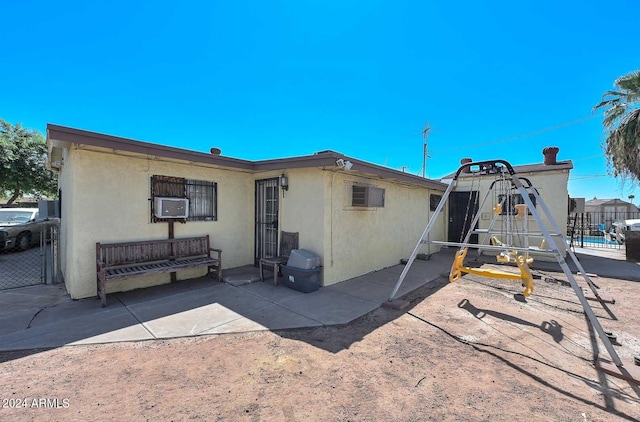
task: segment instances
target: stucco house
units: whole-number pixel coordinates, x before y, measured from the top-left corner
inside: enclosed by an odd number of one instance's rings
[[[366,162],[331,151],[325,151],[306,156],[259,161],[251,161],[227,157],[214,147],[208,154],[50,124],[47,128],[48,166],[58,173],[61,207],[60,253],[62,274],[67,290],[73,299],[96,296],[96,242],[117,242],[168,238],[167,224],[154,218],[154,199],[160,189],[167,197],[167,183],[177,183],[190,200],[191,213],[187,220],[175,225],[175,238],[210,234],[212,247],[223,249],[223,269],[257,264],[259,259],[277,250],[279,231],[299,232],[299,247],[320,254],[322,261],[322,285],[329,285],[396,264],[410,254],[432,213],[433,207],[446,188],[445,184]],[[168,273],[136,278],[110,284],[108,293],[167,283],[171,280]],[[434,238],[446,239],[446,224],[444,212],[434,231]],[[197,277],[205,273],[205,269],[190,269],[178,272],[177,279]],[[433,245],[425,246],[425,253],[436,252]]]
[[[460,242],[475,214],[480,213],[480,218],[476,227],[477,231],[488,230],[493,221],[492,230],[504,232],[500,241],[505,242],[506,232],[506,220],[510,217],[504,206],[499,216],[494,211],[494,205],[503,199],[500,195],[511,195],[509,199],[512,206],[525,202],[517,191],[498,192],[498,185],[494,185],[482,209],[480,207],[492,185],[500,177],[494,174],[479,176],[475,173],[463,171],[458,177],[456,188],[449,197],[449,218],[447,230],[447,242]],[[532,186],[536,188],[555,221],[561,228],[563,234],[555,239],[562,254],[566,254],[565,239],[567,233],[568,187],[569,172],[574,167],[571,161],[557,161],[558,148],[552,147],[543,149],[543,160],[539,163],[512,166],[517,176],[528,180]],[[511,226],[510,230],[514,235],[509,242],[514,246],[521,247],[525,245],[523,222],[518,222],[518,226]],[[540,233],[540,229],[532,215],[527,218],[527,233]],[[529,195],[544,223],[553,232],[551,225],[531,194]],[[528,236],[528,246],[540,246],[542,240],[541,236]],[[478,233],[472,235],[471,242],[482,243],[483,237]],[[538,256],[537,259],[553,261],[553,257]],[[472,158],[463,158],[461,164],[473,162]],[[447,182],[454,177],[454,173],[441,180]]]

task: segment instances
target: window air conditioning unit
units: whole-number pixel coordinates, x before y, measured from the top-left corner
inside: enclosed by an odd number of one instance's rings
[[[155,217],[160,218],[167,218],[184,219],[188,217],[189,204],[189,200],[185,198],[157,197],[155,197],[154,212],[155,210]]]
[[[371,186],[366,186],[352,185],[352,206],[357,207],[384,207],[385,199],[385,190],[383,189]]]

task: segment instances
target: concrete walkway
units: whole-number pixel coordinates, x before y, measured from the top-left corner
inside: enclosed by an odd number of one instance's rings
[[[43,285],[0,291],[0,351],[58,347],[63,345],[105,343],[266,330],[274,330],[346,324],[378,307],[387,300],[404,266],[398,265],[304,294],[280,285],[276,287],[269,281],[235,286],[205,278],[109,295],[109,305],[104,309],[96,299],[71,300],[62,285]],[[415,260],[396,297],[400,297],[444,275],[448,275],[453,258],[454,249],[446,249],[432,256],[429,261]],[[580,260],[586,271],[609,277],[640,281],[640,265],[624,261],[624,256],[595,256],[578,252]],[[560,266],[555,263],[541,263],[541,269],[560,271]]]

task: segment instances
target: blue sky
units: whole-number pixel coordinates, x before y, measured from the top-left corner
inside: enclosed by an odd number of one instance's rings
[[[205,152],[214,146],[221,148],[223,155],[253,160],[305,155],[328,149],[371,162],[421,175],[423,145],[421,133],[426,121],[431,125],[427,175],[435,179],[458,169],[460,158],[505,159],[515,165],[541,162],[544,146],[559,146],[558,160],[574,160],[569,187],[570,196],[591,198],[640,197],[640,190],[608,175],[603,149],[602,117],[590,111],[616,78],[640,67],[640,45],[637,41],[640,4],[637,0],[583,1],[332,1],[49,1],[3,1],[0,39],[4,48],[0,77],[0,118],[45,132],[46,122]]]

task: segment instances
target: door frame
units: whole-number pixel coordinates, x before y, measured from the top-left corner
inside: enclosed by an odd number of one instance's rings
[[[279,209],[280,205],[279,196],[280,189],[279,182],[279,177],[269,178],[255,180],[254,226],[254,266],[258,266],[261,258],[277,256],[278,251],[279,231]]]
[[[457,191],[451,192],[449,198],[447,234],[448,241],[457,243],[461,242],[461,235],[467,232],[469,226],[473,221],[473,219],[479,210],[479,191],[474,190],[472,191]],[[478,244],[478,234],[472,234],[468,243]],[[466,219],[466,227],[462,227],[465,223]],[[454,239],[454,234],[456,235]]]

